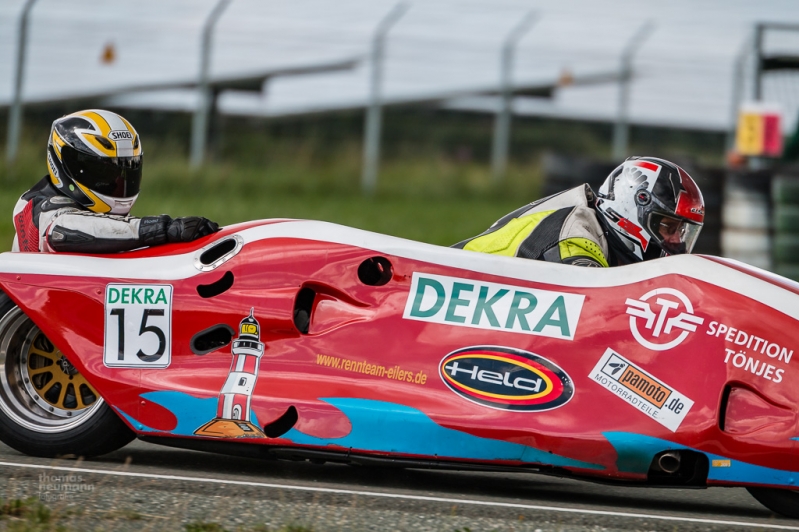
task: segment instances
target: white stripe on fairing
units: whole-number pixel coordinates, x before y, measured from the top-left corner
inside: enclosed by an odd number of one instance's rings
[[[781,525],[768,523],[687,517],[668,515],[586,509],[581,508],[552,506],[447,497],[441,497],[358,490],[260,482],[159,474],[61,466],[0,462],[0,466],[28,469],[40,469],[132,478],[228,485],[287,490],[292,491],[358,496],[377,498],[428,502],[483,507],[494,507],[576,514],[666,521],[781,530],[799,530],[798,526]]]
[[[114,279],[141,280],[162,280],[166,281],[186,279],[200,273],[193,265],[194,253],[152,258],[120,259],[51,253],[15,253],[8,252],[0,254],[0,273],[7,273],[49,275],[73,277],[106,277]]]
[[[245,245],[269,238],[295,238],[349,245],[385,254],[487,274],[573,288],[601,288],[627,285],[669,274],[677,274],[733,291],[762,303],[795,319],[799,319],[799,295],[730,267],[698,256],[685,255],[614,268],[587,268],[480,253],[422,243],[325,222],[294,220],[252,227],[238,232]],[[100,276],[117,279],[170,281],[190,278],[200,273],[194,266],[194,258],[199,251],[163,257],[124,259],[90,257],[75,255],[23,253],[0,253],[0,273],[18,273],[86,277]],[[775,275],[734,261],[728,261],[768,277]]]

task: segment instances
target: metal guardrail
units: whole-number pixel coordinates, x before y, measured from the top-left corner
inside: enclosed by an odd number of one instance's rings
[[[225,79],[214,79],[210,76],[214,29],[232,0],[217,0],[205,21],[200,38],[201,56],[197,79],[126,87],[91,94],[71,95],[64,100],[78,101],[142,91],[175,88],[197,89],[200,99],[193,116],[190,163],[195,169],[204,162],[209,126],[220,91],[233,89],[238,90],[260,91],[268,78],[345,69],[356,67],[361,58],[262,72],[251,72]],[[463,92],[457,91],[435,98],[436,101],[465,95],[485,95],[497,97],[499,105],[495,115],[491,162],[493,179],[500,180],[506,172],[511,134],[510,130],[514,96],[522,95],[551,96],[559,84],[555,82],[534,87],[514,85],[512,78],[516,47],[522,38],[538,19],[540,13],[529,11],[517,22],[505,38],[501,49],[499,83],[494,87],[478,87]],[[382,124],[382,109],[387,103],[383,94],[384,54],[388,33],[409,8],[409,3],[400,2],[376,26],[371,42],[371,56],[370,96],[366,108],[362,176],[362,187],[365,194],[373,193],[378,183],[380,151],[380,132]],[[620,59],[620,70],[596,75],[593,80],[573,79],[570,84],[589,83],[619,83],[619,111],[614,132],[614,152],[617,158],[624,158],[629,137],[628,113],[629,85],[633,75],[633,58],[643,41],[651,32],[651,23],[645,23],[634,35],[622,51]],[[23,91],[26,51],[30,13],[36,0],[26,0],[18,23],[17,56],[14,84],[14,98],[9,115],[7,158],[9,165],[14,163],[22,123]],[[391,104],[428,103],[430,98],[421,97],[410,101],[392,101]]]

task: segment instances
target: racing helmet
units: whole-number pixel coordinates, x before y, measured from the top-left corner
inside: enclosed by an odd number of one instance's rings
[[[704,201],[698,186],[684,169],[666,160],[650,157],[631,157],[614,170],[606,179],[598,191],[596,206],[598,217],[608,233],[610,246],[627,262],[636,262],[669,255],[688,253],[692,251],[703,224],[704,216]]]
[[[94,212],[121,215],[127,215],[136,201],[140,187],[143,151],[138,134],[129,122],[118,114],[104,110],[84,110],[61,117],[53,122],[47,148],[47,161],[51,183],[63,194],[73,199],[80,205]]]

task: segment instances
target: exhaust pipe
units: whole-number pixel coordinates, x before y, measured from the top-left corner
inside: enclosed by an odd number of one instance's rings
[[[706,487],[709,468],[708,456],[703,453],[685,449],[662,450],[653,456],[647,475],[647,480],[650,485],[671,486],[685,486]]]
[[[668,474],[673,474],[679,471],[681,463],[681,456],[679,452],[675,451],[663,452],[658,458],[657,463],[658,467],[664,472]]]

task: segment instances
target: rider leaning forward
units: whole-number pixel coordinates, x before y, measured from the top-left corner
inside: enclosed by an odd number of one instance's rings
[[[685,170],[666,160],[650,157],[631,157],[612,172],[596,194],[587,183],[526,205],[501,218],[482,234],[458,243],[454,247],[481,252],[592,267],[604,267],[628,264],[670,255],[691,253],[704,221],[704,202],[699,188]]]
[[[47,149],[48,175],[21,196],[14,210],[13,219],[16,233],[11,251],[110,253],[173,242],[188,242],[217,231],[219,225],[203,217],[185,217],[172,219],[169,215],[131,217],[129,213],[139,194],[143,153],[139,135],[129,122],[115,113],[102,110],[85,110],[58,119],[53,123]]]

